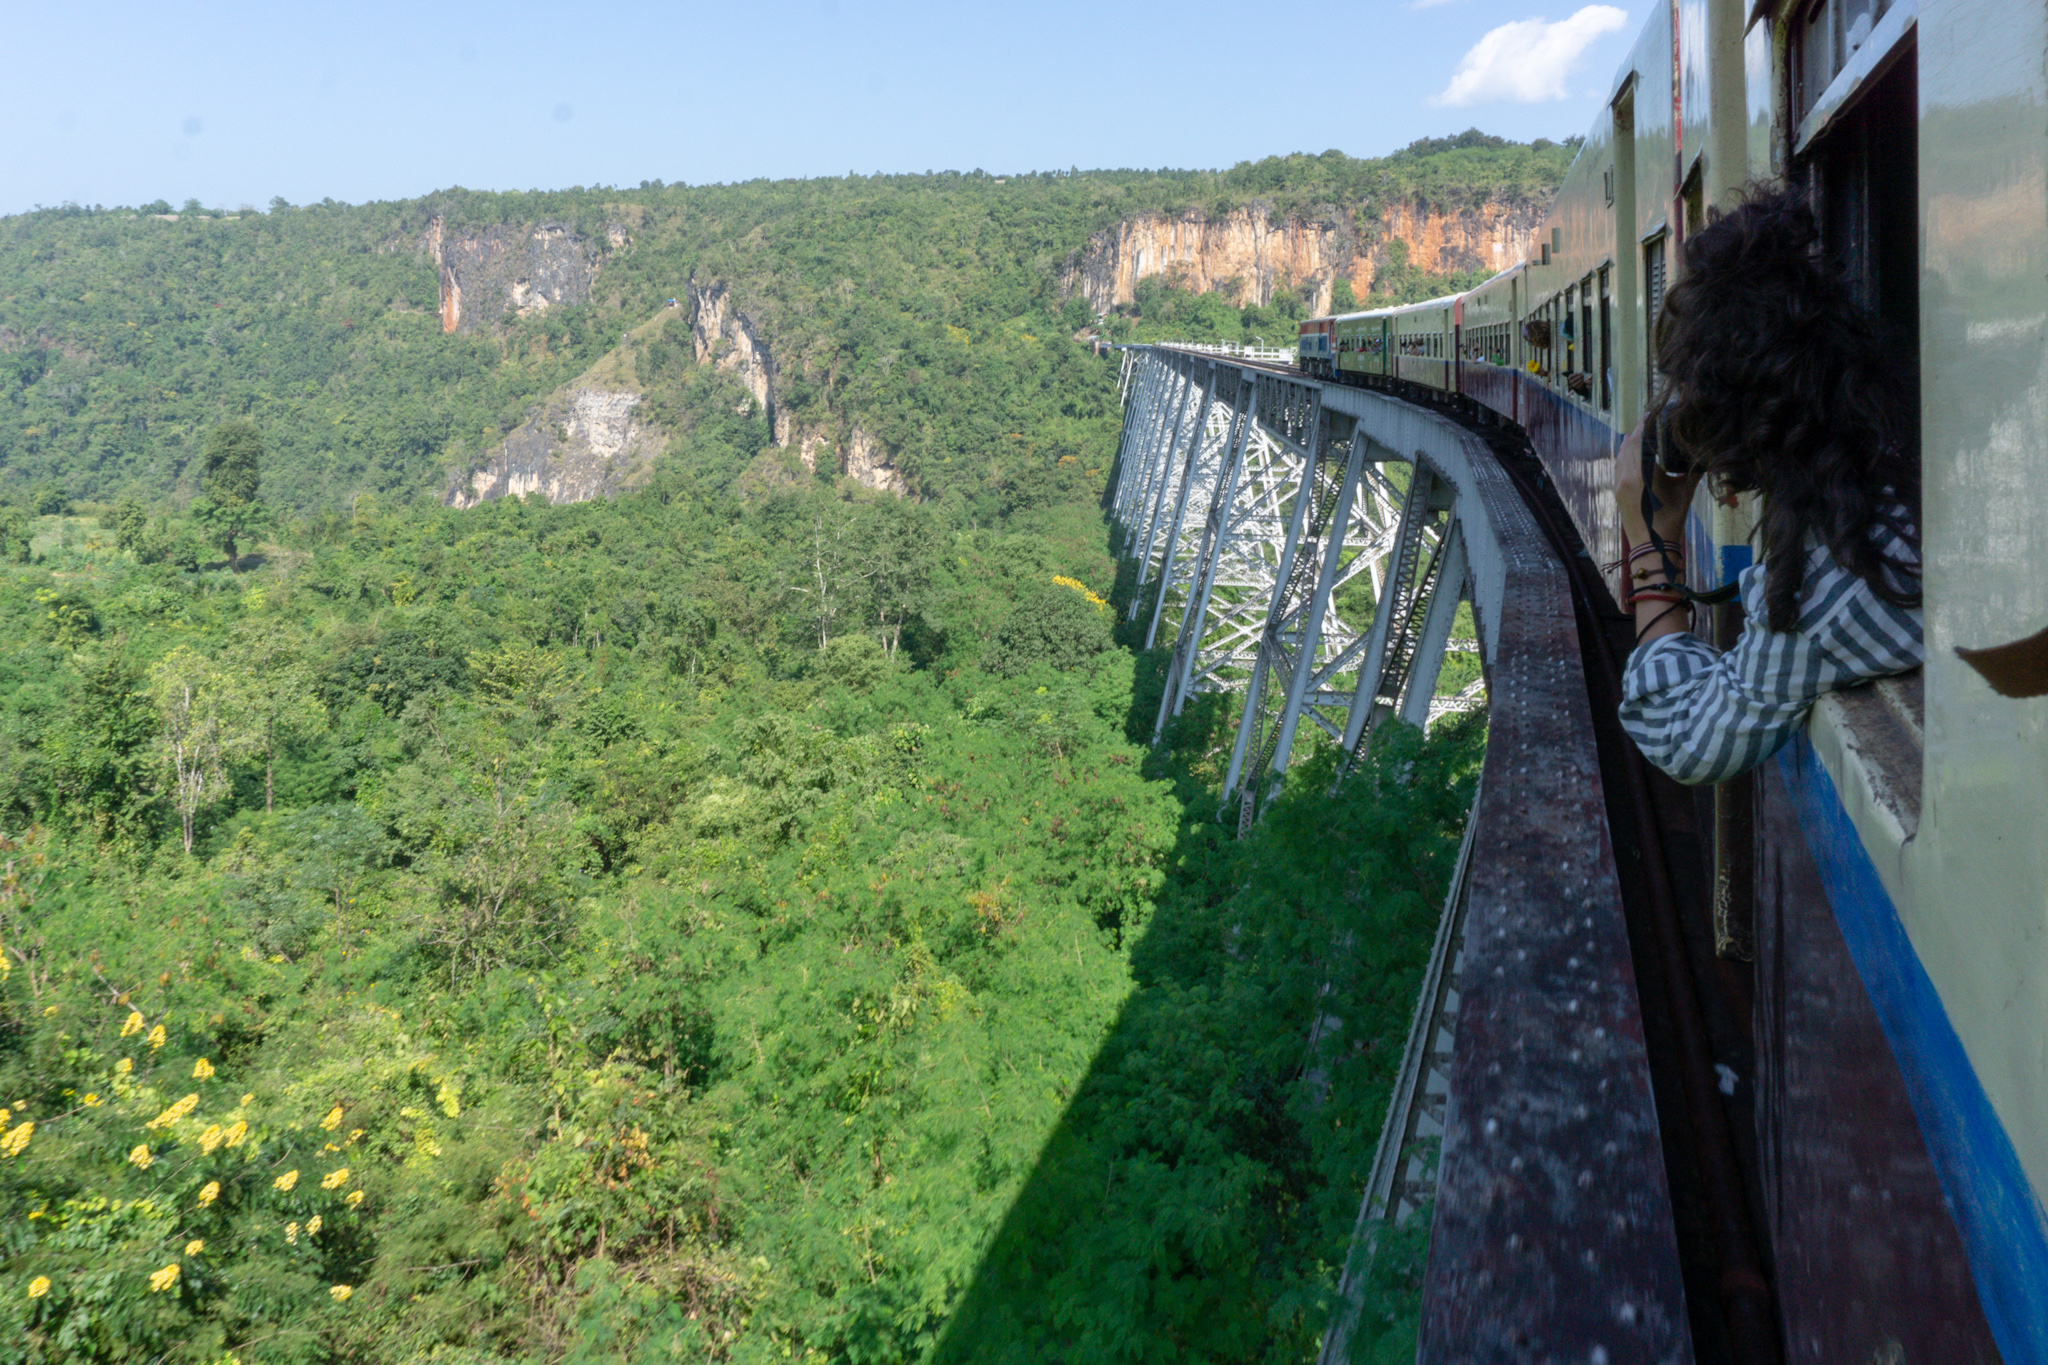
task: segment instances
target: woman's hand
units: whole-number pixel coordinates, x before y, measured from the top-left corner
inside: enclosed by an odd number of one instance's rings
[[[1615,458],[1614,491],[1622,529],[1630,546],[1646,545],[1649,539],[1643,516],[1643,470],[1642,447],[1643,423],[1639,423],[1622,441]],[[1686,515],[1699,476],[1695,473],[1680,479],[1653,467],[1654,526],[1660,538],[1674,546],[1682,545]]]

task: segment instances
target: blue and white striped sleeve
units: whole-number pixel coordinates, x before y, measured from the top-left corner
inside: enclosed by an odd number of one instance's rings
[[[1918,666],[1922,660],[1921,612],[1884,603],[1859,579],[1840,568],[1823,550],[1814,552],[1801,595],[1801,616],[1793,632],[1773,632],[1765,625],[1764,565],[1753,565],[1740,576],[1747,621],[1741,639],[1725,655],[1691,634],[1664,635],[1635,650],[1624,672],[1620,717],[1625,730],[1652,763],[1685,784],[1726,781],[1766,760],[1804,724],[1813,701],[1825,692]]]

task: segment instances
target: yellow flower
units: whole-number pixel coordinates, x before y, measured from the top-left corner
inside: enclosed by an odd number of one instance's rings
[[[87,1107],[97,1107],[101,1102],[100,1096],[95,1092],[89,1092],[82,1096],[82,1103]]]
[[[204,1154],[210,1154],[221,1144],[226,1132],[217,1124],[210,1124],[200,1136],[199,1143]]]
[[[240,1103],[243,1107],[249,1105],[254,1099],[253,1093],[245,1093],[241,1098]]]
[[[321,1180],[321,1188],[327,1190],[337,1189],[347,1184],[351,1173],[349,1167],[341,1167],[330,1173]]]
[[[116,1064],[115,1074],[119,1076],[126,1076],[131,1073],[133,1065],[132,1059],[124,1058]]]
[[[344,1284],[336,1284],[330,1288],[330,1297],[337,1302],[344,1302],[348,1300],[353,1292],[351,1286]]]
[[[1108,605],[1107,601],[1094,593],[1083,583],[1070,577],[1054,575],[1052,581],[1079,593],[1098,609],[1105,609]]]
[[[42,1297],[47,1294],[51,1286],[51,1282],[48,1277],[39,1275],[30,1282],[27,1292],[28,1296],[33,1299]]]
[[[123,1038],[130,1037],[144,1029],[146,1021],[141,1012],[131,1011],[121,1028],[119,1036]]]
[[[322,1219],[319,1215],[315,1215],[305,1224],[305,1231],[308,1237],[312,1237],[318,1233],[322,1225]]]
[[[10,1158],[19,1155],[27,1146],[32,1136],[35,1125],[33,1121],[25,1121],[5,1134],[4,1138],[0,1138],[0,1154]]]
[[[175,1284],[180,1274],[180,1263],[172,1262],[150,1276],[149,1282],[152,1292],[163,1292]]]
[[[297,1182],[299,1173],[297,1169],[293,1169],[278,1177],[273,1182],[274,1188],[280,1191],[287,1192],[293,1189]]]
[[[146,1038],[148,1044],[152,1050],[159,1049],[165,1045],[167,1038],[164,1026],[160,1024],[150,1030]]]
[[[216,1200],[220,1192],[221,1187],[218,1181],[210,1181],[199,1190],[198,1202],[201,1207],[207,1206]]]
[[[341,1105],[335,1105],[319,1124],[322,1129],[331,1132],[338,1128],[343,1116],[343,1111]]]
[[[208,1059],[202,1057],[196,1061],[192,1074],[194,1078],[204,1080],[212,1077],[215,1073],[215,1069]]]
[[[366,1130],[358,1129],[351,1131],[348,1138],[348,1143],[352,1144],[364,1136]]]
[[[154,1119],[144,1126],[149,1129],[167,1129],[189,1115],[197,1105],[199,1098],[196,1092],[187,1095],[168,1107]]]
[[[187,1243],[184,1249],[184,1253],[187,1257],[198,1256],[204,1249],[204,1241],[199,1239],[193,1239]]]
[[[289,1244],[295,1244],[297,1240],[300,1225],[296,1221],[286,1224],[286,1239]]]
[[[350,1193],[345,1200],[348,1206],[353,1207],[358,1206],[362,1201],[364,1197],[364,1191],[358,1189]]]
[[[148,1145],[144,1144],[138,1144],[129,1152],[127,1160],[141,1169],[147,1170],[153,1163],[154,1158]]]
[[[246,1136],[248,1131],[246,1122],[238,1121],[226,1129],[225,1140],[225,1145],[231,1148],[240,1144]]]

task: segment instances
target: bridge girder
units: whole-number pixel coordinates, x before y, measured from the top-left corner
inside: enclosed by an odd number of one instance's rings
[[[1226,803],[1237,802],[1240,828],[1247,827],[1284,775],[1303,722],[1352,753],[1389,714],[1418,725],[1480,703],[1483,679],[1443,699],[1434,695],[1445,652],[1476,649],[1476,640],[1451,636],[1458,604],[1469,596],[1449,485],[1411,457],[1373,442],[1353,417],[1325,410],[1321,383],[1172,347],[1130,352],[1122,376],[1127,415],[1112,501],[1124,555],[1136,564],[1136,586],[1126,619],[1146,619],[1145,648],[1170,635],[1174,645],[1152,736],[1155,744],[1196,692],[1236,692],[1245,698],[1223,788]],[[1339,595],[1361,576],[1370,582],[1374,619],[1363,631],[1343,616]]]

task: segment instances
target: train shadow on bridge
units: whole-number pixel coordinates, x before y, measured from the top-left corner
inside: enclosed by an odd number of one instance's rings
[[[1297,765],[1292,784],[1243,842],[1217,820],[1216,771],[1235,727],[1235,697],[1197,694],[1148,762],[1148,776],[1173,783],[1185,814],[1166,883],[1130,954],[1131,992],[944,1328],[934,1358],[952,1363],[1300,1360],[1312,1355],[1334,1307],[1334,1293],[1484,748],[1483,712],[1441,726],[1426,744],[1416,732],[1391,733],[1329,799],[1333,754],[1326,748]],[[1426,1218],[1382,1245],[1353,1359],[1411,1359]],[[1142,653],[1128,733],[1149,739],[1166,661],[1164,650]]]

